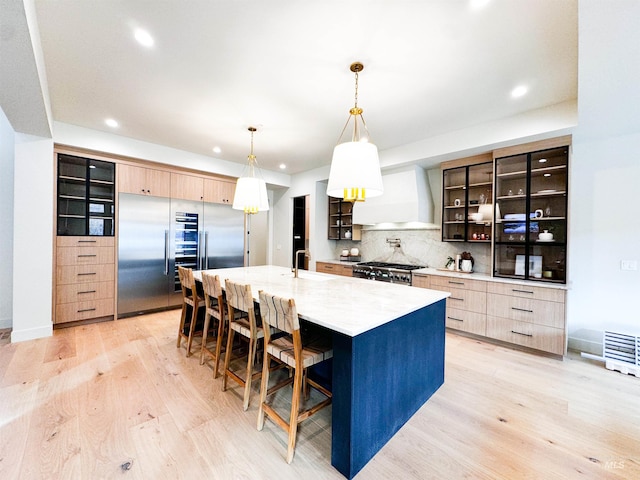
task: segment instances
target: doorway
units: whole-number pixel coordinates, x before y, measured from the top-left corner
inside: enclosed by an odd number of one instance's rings
[[[293,197],[293,223],[292,260],[292,266],[296,265],[296,252],[300,250],[304,250],[309,248],[309,195]],[[298,264],[300,269],[309,270],[309,257],[304,255],[304,253],[299,253]]]

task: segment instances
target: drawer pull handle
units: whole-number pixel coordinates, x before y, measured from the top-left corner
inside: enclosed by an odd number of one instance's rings
[[[449,284],[462,285],[464,285],[464,282],[456,281],[448,281]]]
[[[77,310],[77,313],[82,313],[91,311],[95,311],[97,309],[95,308],[89,308],[87,309],[83,309]]]
[[[96,243],[96,240],[78,240],[78,243]]]
[[[92,257],[96,257],[98,255],[94,254],[81,254],[77,256],[79,257],[78,258]]]
[[[512,289],[513,292],[519,293],[534,294],[534,291],[529,291],[516,289]]]
[[[511,329],[511,333],[520,335],[529,337],[533,337],[533,335],[532,334],[528,334],[519,332],[512,330]]]
[[[511,307],[512,309],[512,310],[524,312],[529,313],[533,313],[533,310],[524,309],[515,307]]]
[[[449,297],[450,300],[464,301],[464,299],[463,298],[453,297]]]
[[[98,273],[94,272],[90,272],[88,273],[79,273],[76,275],[81,276],[95,275]]]
[[[460,322],[464,322],[464,320],[463,319],[459,319],[454,317],[448,316],[447,318],[451,320],[459,321]]]
[[[78,295],[83,294],[97,293],[96,292],[96,290],[90,290],[86,291],[81,291],[77,292]]]

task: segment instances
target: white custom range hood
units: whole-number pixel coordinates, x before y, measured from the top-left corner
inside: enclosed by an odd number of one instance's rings
[[[365,225],[369,224],[418,222],[432,226],[434,219],[433,213],[434,207],[426,171],[419,166],[412,166],[412,168],[382,175],[384,190],[383,196],[367,198],[364,202],[355,202],[353,210],[353,223]]]

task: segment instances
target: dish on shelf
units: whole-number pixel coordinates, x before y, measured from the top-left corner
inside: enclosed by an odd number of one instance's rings
[[[537,239],[536,242],[541,243],[548,243],[556,241],[553,239],[547,240]]]
[[[547,189],[545,190],[540,190],[536,193],[541,194],[543,194],[554,193],[558,191],[555,189]]]

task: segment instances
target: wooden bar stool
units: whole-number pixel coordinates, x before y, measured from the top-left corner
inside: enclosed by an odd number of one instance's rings
[[[320,335],[306,343],[301,335],[299,320],[294,300],[275,296],[259,290],[260,309],[264,328],[264,356],[257,426],[258,430],[262,430],[265,422],[265,414],[269,417],[288,434],[288,442],[287,463],[291,463],[294,455],[298,425],[323,408],[331,404],[332,398],[331,392],[305,375],[308,368],[332,357],[331,336]],[[267,402],[267,397],[287,385],[293,383],[291,409],[288,422],[277,413]],[[294,375],[269,388],[269,358],[277,359],[294,369]],[[300,398],[308,385],[322,392],[327,398],[313,406],[300,411]],[[290,334],[276,338],[271,331],[271,327]]]
[[[223,373],[223,383],[222,390],[227,391],[227,379],[230,378],[240,385],[244,387],[244,394],[243,409],[247,411],[250,401],[250,394],[252,379],[260,376],[260,370],[253,372],[253,366],[255,362],[257,344],[258,340],[264,337],[264,330],[257,322],[255,308],[250,285],[239,284],[226,279],[225,283],[226,297],[229,310],[228,316],[229,324]],[[236,332],[248,340],[248,349],[246,369],[244,380],[229,368],[234,336]],[[247,316],[238,318],[238,312],[243,312]]]
[[[178,266],[179,277],[182,290],[183,299],[181,319],[178,333],[177,344],[178,349],[181,345],[182,339],[186,339],[186,356],[189,357],[191,353],[191,347],[199,310],[205,308],[205,302],[203,298],[198,295],[192,269]],[[191,312],[191,317],[187,326],[187,311],[190,306]],[[188,328],[188,334],[186,331]]]
[[[200,364],[204,364],[205,354],[211,357],[214,362],[213,377],[217,378],[219,370],[219,363],[223,339],[226,320],[226,311],[224,295],[219,276],[209,274],[202,272],[202,281],[205,304],[205,316],[201,351]],[[211,325],[213,332],[217,332],[215,336],[215,347],[208,347],[208,333]]]

